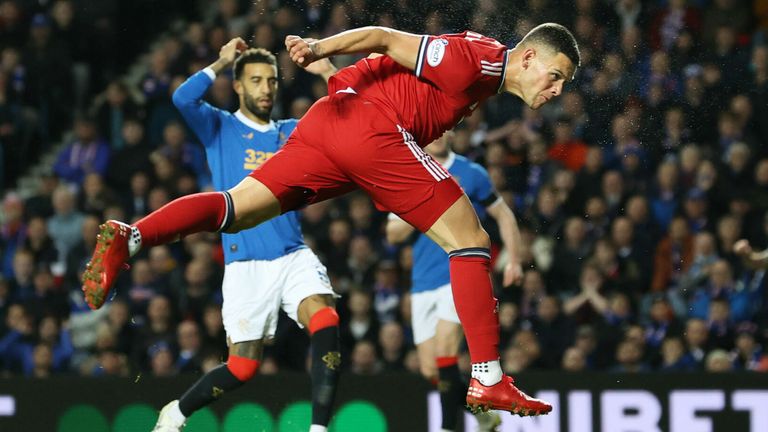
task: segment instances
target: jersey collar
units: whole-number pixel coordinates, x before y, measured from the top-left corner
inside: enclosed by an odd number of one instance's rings
[[[508,60],[510,50],[506,50],[503,56],[503,66],[502,72],[501,79],[497,93],[502,93],[504,88],[504,84],[506,73],[506,71]]]
[[[270,122],[265,125],[259,124],[248,118],[239,110],[234,114],[236,118],[247,126],[251,128],[260,132],[267,132],[274,129],[275,125],[274,121],[270,120]]]

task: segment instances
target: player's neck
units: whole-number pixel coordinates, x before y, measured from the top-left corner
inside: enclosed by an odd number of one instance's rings
[[[502,91],[509,93],[522,98],[522,91],[520,83],[520,75],[523,70],[520,66],[520,57],[522,54],[522,50],[516,48],[508,50],[506,70],[504,74],[504,81]]]
[[[434,159],[441,165],[445,168],[448,169],[452,163],[454,158],[453,152],[449,150],[443,154],[432,154],[433,159]]]
[[[265,119],[255,115],[249,110],[247,108],[244,103],[240,107],[239,111],[248,119],[259,125],[267,125],[271,122],[269,118]]]

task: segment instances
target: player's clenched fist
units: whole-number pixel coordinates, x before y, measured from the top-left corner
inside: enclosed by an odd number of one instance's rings
[[[303,68],[320,58],[316,52],[316,44],[314,40],[306,39],[293,35],[288,35],[285,40],[286,48],[291,58],[291,60],[299,66]]]
[[[231,40],[220,49],[219,56],[220,60],[221,60],[227,64],[231,64],[239,54],[248,49],[247,45],[243,39],[238,37]]]

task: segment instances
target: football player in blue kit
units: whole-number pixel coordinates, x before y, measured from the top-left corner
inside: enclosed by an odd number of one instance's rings
[[[467,386],[461,378],[457,364],[459,348],[463,337],[461,325],[455,307],[450,283],[449,258],[444,250],[421,232],[413,245],[413,260],[411,293],[412,327],[422,375],[429,380],[438,382],[442,412],[442,431],[455,431],[458,409],[463,405]],[[503,286],[521,282],[522,270],[519,260],[520,236],[514,213],[495,191],[487,172],[483,167],[451,151],[452,131],[448,131],[424,149],[455,178],[468,196],[481,220],[487,215],[493,217],[498,224],[508,259],[504,272]],[[396,244],[408,241],[415,230],[412,226],[395,215],[390,214],[386,230],[388,243]],[[492,431],[500,422],[499,414],[478,412],[476,416],[481,431]]]
[[[233,234],[222,234],[225,263],[222,316],[229,346],[228,360],[199,379],[186,393],[163,407],[154,431],[179,432],[190,415],[219,398],[223,394],[241,386],[257,372],[262,355],[263,339],[274,337],[280,308],[311,335],[312,421],[310,432],[326,432],[336,391],[340,362],[338,331],[338,316],[334,307],[334,294],[324,266],[303,241],[298,212],[289,212],[256,227]],[[241,38],[235,38],[221,48],[218,60],[190,77],[173,93],[173,102],[204,146],[216,190],[226,190],[238,184],[242,179],[281,148],[297,124],[296,119],[274,121],[270,118],[278,87],[277,61],[274,55],[261,48],[249,48]],[[233,87],[239,98],[239,109],[235,114],[211,106],[202,99],[218,74],[224,73],[232,64],[234,73]],[[313,63],[307,70],[327,80],[336,71],[329,60]]]

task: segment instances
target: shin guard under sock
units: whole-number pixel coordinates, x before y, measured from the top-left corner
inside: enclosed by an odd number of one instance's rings
[[[311,370],[312,390],[312,425],[327,426],[330,420],[334,401],[341,364],[341,358],[339,349],[338,316],[334,308],[328,307],[315,313],[310,320],[309,329],[311,336],[312,366]]]
[[[141,242],[144,247],[149,247],[172,242],[192,233],[205,231],[209,232],[224,231],[234,222],[234,208],[231,197],[228,192],[207,192],[189,195],[176,199],[138,221],[135,225],[141,235]]]
[[[183,394],[179,400],[179,408],[184,416],[189,417],[192,413],[216,400],[226,392],[242,386],[245,382],[237,377],[230,369],[229,364],[223,364],[210,371],[198,380],[187,392]],[[255,360],[243,359],[251,363],[250,369],[258,368],[259,362]],[[233,356],[230,356],[231,363]],[[251,371],[248,375],[252,376]]]
[[[461,321],[467,342],[472,363],[478,363],[498,359],[499,327],[497,312],[497,300],[494,296],[490,275],[490,254],[488,249],[482,248],[469,248],[456,250],[450,253],[450,274],[452,290],[457,313]]]

